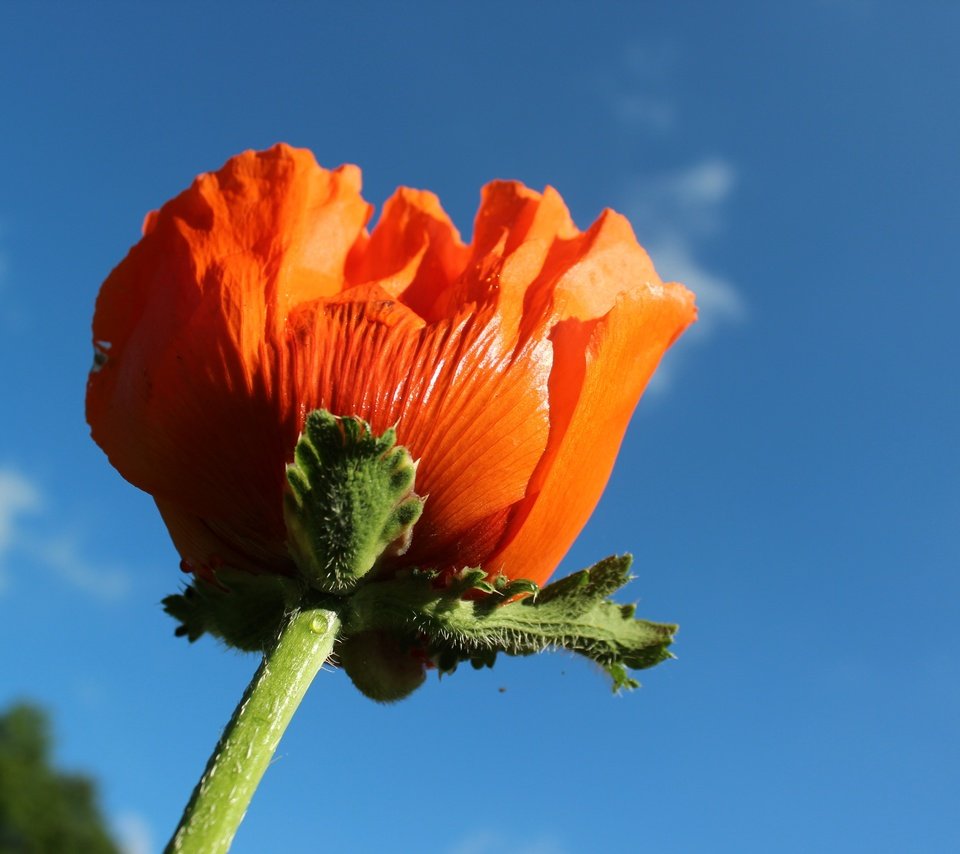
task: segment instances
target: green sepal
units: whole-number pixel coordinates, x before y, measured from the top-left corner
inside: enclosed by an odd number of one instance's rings
[[[376,437],[366,422],[356,417],[337,417],[324,410],[313,410],[307,415],[304,430],[297,443],[293,463],[286,468],[287,486],[284,497],[284,513],[288,536],[288,549],[308,584],[318,591],[340,595],[348,593],[375,566],[382,553],[402,554],[409,546],[413,525],[421,516],[424,500],[413,492],[417,464],[406,449],[396,445],[396,432],[392,427]]]
[[[491,585],[482,569],[467,569],[446,580],[436,573],[416,572],[391,580],[364,584],[349,598],[342,613],[346,635],[372,630],[422,636],[440,672],[450,672],[465,660],[477,667],[492,665],[498,652],[514,655],[528,655],[548,649],[564,649],[584,656],[601,665],[612,678],[614,690],[639,687],[627,671],[647,668],[672,657],[668,650],[677,626],[635,619],[635,606],[616,603],[607,598],[630,580],[631,556],[611,557],[539,590],[532,582],[497,579]]]
[[[206,632],[240,650],[264,652],[275,639],[286,614],[298,608],[302,600],[303,586],[299,581],[276,575],[257,575],[222,567],[209,580],[198,576],[179,594],[168,596],[162,601],[163,609],[180,623],[175,633],[194,642]]]

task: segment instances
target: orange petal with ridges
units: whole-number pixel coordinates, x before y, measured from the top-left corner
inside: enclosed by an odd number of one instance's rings
[[[461,242],[460,236],[433,193],[401,187],[385,204],[383,212],[372,233],[358,241],[348,259],[346,274],[348,280],[354,283],[391,281],[395,285],[386,287],[392,294],[427,320],[437,320],[444,316],[435,312],[435,305],[444,289],[457,278],[465,266],[470,249]],[[397,279],[402,269],[404,281]]]
[[[679,285],[655,285],[625,294],[605,316],[595,321],[564,320],[554,328],[555,368],[550,383],[552,429],[550,444],[534,479],[536,492],[516,514],[499,552],[490,557],[485,567],[491,574],[501,571],[513,578],[526,577],[542,584],[558,565],[591,514],[607,482],[633,410],[665,350],[696,317],[692,295]]]
[[[433,193],[402,188],[389,200],[374,230],[365,231],[371,208],[360,198],[358,169],[321,170],[309,152],[278,145],[266,152],[241,154],[146,218],[143,239],[106,281],[97,302],[94,332],[102,364],[88,384],[88,416],[94,436],[126,478],[153,494],[180,553],[199,567],[222,560],[251,571],[291,572],[282,513],[283,476],[308,410],[319,408],[368,419],[377,433],[396,423],[400,440],[420,459],[417,490],[430,495],[404,562],[439,568],[471,565],[543,582],[563,556],[600,496],[633,408],[662,353],[695,315],[691,296],[679,286],[662,284],[625,219],[608,211],[585,233],[578,232],[556,190],[534,191],[516,182],[495,182],[484,188],[472,243],[465,246]]]
[[[496,313],[464,314],[459,318],[419,327],[412,321],[381,329],[372,329],[367,318],[371,311],[413,315],[398,303],[380,306],[368,299],[361,302],[307,306],[293,320],[297,331],[289,346],[290,373],[297,385],[294,395],[306,411],[323,407],[336,414],[359,414],[378,432],[395,423],[401,441],[419,461],[417,491],[430,496],[415,530],[412,555],[455,563],[448,549],[458,540],[464,549],[477,537],[494,541],[500,533],[477,531],[465,540],[466,532],[525,498],[530,477],[545,449],[550,427],[546,396],[553,356],[548,341],[534,341],[518,353],[502,338]]]

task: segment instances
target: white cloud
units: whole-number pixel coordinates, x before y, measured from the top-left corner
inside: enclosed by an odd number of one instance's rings
[[[622,55],[616,81],[602,85],[602,91],[616,117],[625,129],[661,136],[673,130],[678,116],[675,100],[669,92],[677,58],[677,52],[672,46],[665,43],[655,45],[636,43],[628,48]]]
[[[723,201],[727,198],[734,186],[736,176],[731,164],[719,157],[710,157],[691,167],[676,174],[672,181],[677,196],[687,205],[695,207],[715,204]]]
[[[737,170],[729,160],[716,154],[704,157],[681,168],[650,175],[633,176],[625,182],[626,191],[622,206],[642,243],[651,256],[659,273],[665,280],[682,282],[696,294],[699,313],[699,320],[684,338],[689,341],[703,341],[727,324],[744,320],[747,314],[745,301],[734,283],[721,272],[713,269],[704,259],[705,244],[724,228],[727,204],[737,185]],[[656,44],[636,42],[619,56],[621,81],[610,87],[610,105],[623,130],[669,134],[674,130],[679,113],[672,84],[682,54],[676,45],[664,41]],[[663,390],[669,379],[661,366],[650,388]]]
[[[735,188],[737,177],[733,164],[718,156],[710,156],[683,168],[649,176],[641,176],[628,183],[627,213],[644,240],[682,237],[686,239],[702,238],[714,233],[721,227],[724,206]]]
[[[702,260],[702,245],[723,228],[725,205],[736,186],[737,174],[732,164],[719,156],[710,156],[682,169],[636,179],[629,184],[626,211],[640,239],[650,254],[658,271],[664,279],[683,283],[696,294],[700,319],[688,335],[694,339],[704,340],[723,325],[746,319],[746,305],[736,286],[724,275],[709,268]]]
[[[705,338],[725,323],[741,321],[746,318],[746,308],[742,297],[729,279],[705,268],[697,258],[691,242],[676,234],[655,242],[648,247],[658,272],[666,280],[680,282],[696,294],[698,313],[698,321],[687,334],[695,338]]]
[[[20,545],[22,552],[54,572],[59,578],[77,589],[103,601],[115,601],[124,597],[130,589],[130,576],[120,570],[89,561],[82,555],[80,545],[75,537],[61,533],[53,538],[23,540]]]
[[[42,504],[39,490],[29,481],[17,472],[0,469],[0,555],[11,545],[15,528],[15,520],[21,513],[38,510]]]
[[[17,526],[22,515],[39,510],[41,503],[40,493],[32,483],[14,471],[0,469],[0,592],[6,587],[7,580],[3,570],[5,556],[13,548],[16,538]]]
[[[84,557],[78,537],[51,526],[42,491],[36,484],[20,473],[9,468],[0,468],[0,592],[10,585],[11,575],[9,565],[11,556],[28,559],[53,573],[63,582],[102,601],[117,601],[128,592],[130,585],[129,575],[119,569],[108,567]],[[32,515],[36,520],[28,526],[24,520]]]
[[[152,854],[155,850],[153,842],[153,834],[150,826],[145,818],[137,812],[127,811],[118,815],[113,822],[121,851],[125,854]]]
[[[673,129],[676,119],[676,106],[665,98],[646,93],[628,93],[615,96],[612,101],[612,105],[618,119],[628,128],[653,132],[657,134],[663,134]]]
[[[746,320],[747,306],[737,287],[726,275],[711,268],[703,259],[703,246],[724,228],[725,205],[736,188],[737,172],[730,162],[720,156],[709,156],[683,168],[650,176],[642,176],[628,182],[624,210],[634,227],[640,241],[648,251],[660,276],[665,280],[680,282],[695,293],[698,307],[698,321],[683,337],[691,343],[704,342],[725,326]],[[668,358],[666,364],[659,367],[648,388],[652,392],[662,391],[670,386],[675,358]]]
[[[704,341],[715,333],[717,329],[730,322],[738,322],[746,318],[746,307],[738,291],[728,279],[707,269],[697,260],[690,242],[674,234],[670,239],[647,244],[647,248],[663,280],[680,282],[695,294],[698,311],[698,320],[684,335],[684,340],[695,343]],[[665,391],[672,385],[674,361],[669,358],[657,368],[648,386],[648,391],[654,394]]]

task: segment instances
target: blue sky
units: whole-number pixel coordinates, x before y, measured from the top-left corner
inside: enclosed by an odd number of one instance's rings
[[[180,4],[3,4],[0,16],[0,356],[4,365],[0,427],[0,705],[29,696],[53,711],[62,764],[97,775],[108,814],[134,854],[161,848],[256,662],[203,641],[191,646],[175,637],[157,602],[181,583],[176,557],[150,499],[120,479],[88,436],[82,409],[97,286],[137,238],[143,215],[236,152],[283,141],[312,148],[323,165],[360,164],[367,198],[379,205],[398,183],[435,190],[462,231],[468,234],[480,186],[495,176],[557,186],[583,228],[607,205],[627,213],[662,273],[698,292],[702,321],[672,352],[634,419],[605,498],[559,572],[574,570],[612,552],[633,551],[639,578],[627,591],[647,617],[681,623],[676,660],[646,674],[642,691],[615,699],[590,665],[559,655],[500,662],[494,672],[461,672],[393,707],[371,705],[336,672],[318,677],[260,789],[234,851],[314,850],[550,854],[649,847],[683,852],[948,851],[960,846],[956,814],[960,641],[957,519],[960,503],[956,243],[960,212],[959,7],[952,4],[827,0],[789,4],[600,3],[206,4],[200,11]]]

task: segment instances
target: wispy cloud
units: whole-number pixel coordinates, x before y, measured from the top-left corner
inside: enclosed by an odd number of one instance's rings
[[[139,812],[127,811],[118,815],[113,822],[121,851],[125,854],[152,854],[155,850],[152,830],[146,819]]]
[[[80,541],[76,536],[61,533],[52,539],[34,540],[25,539],[20,545],[23,553],[54,572],[63,581],[81,591],[103,601],[113,601],[123,598],[130,589],[130,578],[125,572],[93,562],[82,555]]]
[[[11,558],[16,558],[18,563],[27,560],[51,572],[61,581],[88,595],[103,601],[117,601],[126,595],[130,587],[130,576],[121,570],[98,563],[85,556],[80,538],[54,523],[40,487],[21,473],[10,468],[0,468],[0,594],[12,584]]]
[[[724,226],[724,208],[736,185],[737,173],[732,163],[713,155],[674,171],[634,178],[628,185],[625,212],[632,222],[642,244],[647,248],[661,277],[684,284],[695,293],[698,307],[698,321],[685,336],[685,341],[696,344],[704,342],[725,326],[745,320],[747,316],[746,303],[734,283],[723,273],[713,269],[703,260],[703,248]],[[662,391],[670,386],[674,361],[670,360],[655,373],[650,391]]]
[[[738,170],[730,160],[719,154],[706,154],[668,171],[628,175],[623,181],[622,206],[663,279],[682,282],[696,294],[700,320],[685,336],[685,342],[704,342],[723,327],[747,318],[747,305],[734,281],[707,260],[710,242],[727,226],[730,199],[737,188]],[[670,139],[677,132],[683,114],[673,85],[682,54],[674,44],[634,43],[619,57],[619,81],[609,90],[615,93],[610,107],[624,134]],[[661,366],[651,388],[664,388],[670,378]]]
[[[746,316],[746,308],[740,293],[728,278],[705,268],[695,255],[695,250],[690,241],[675,235],[653,242],[650,251],[658,270],[665,279],[681,282],[696,294],[699,313],[698,321],[688,334],[696,338],[705,338],[727,322],[744,320]]]
[[[724,324],[746,319],[746,305],[735,285],[723,274],[709,269],[701,259],[701,246],[723,228],[725,205],[736,186],[737,174],[732,164],[719,156],[711,156],[675,171],[636,178],[629,184],[626,211],[638,234],[650,253],[659,272],[666,279],[682,282],[697,294],[700,320],[690,333],[691,337],[704,339]]]
[[[674,104],[667,99],[646,93],[620,93],[613,98],[613,107],[618,119],[627,126],[650,131],[660,134],[665,133],[672,129],[676,120],[676,109]]]
[[[23,515],[39,510],[41,503],[40,493],[34,485],[21,475],[13,471],[0,469],[0,568],[2,568],[4,559],[15,543],[18,522]],[[0,586],[2,586],[2,576],[0,576]]]
[[[669,89],[677,58],[676,50],[670,45],[663,43],[656,45],[633,45],[622,55],[619,79],[607,90],[611,108],[619,122],[628,129],[660,135],[666,134],[673,130],[678,116],[676,102],[670,94]]]
[[[737,176],[734,166],[724,158],[714,155],[705,157],[690,165],[678,169],[649,176],[641,176],[633,180],[631,189],[632,215],[639,226],[654,232],[663,230],[688,232],[697,235],[714,233],[722,222],[723,206],[735,188]]]

